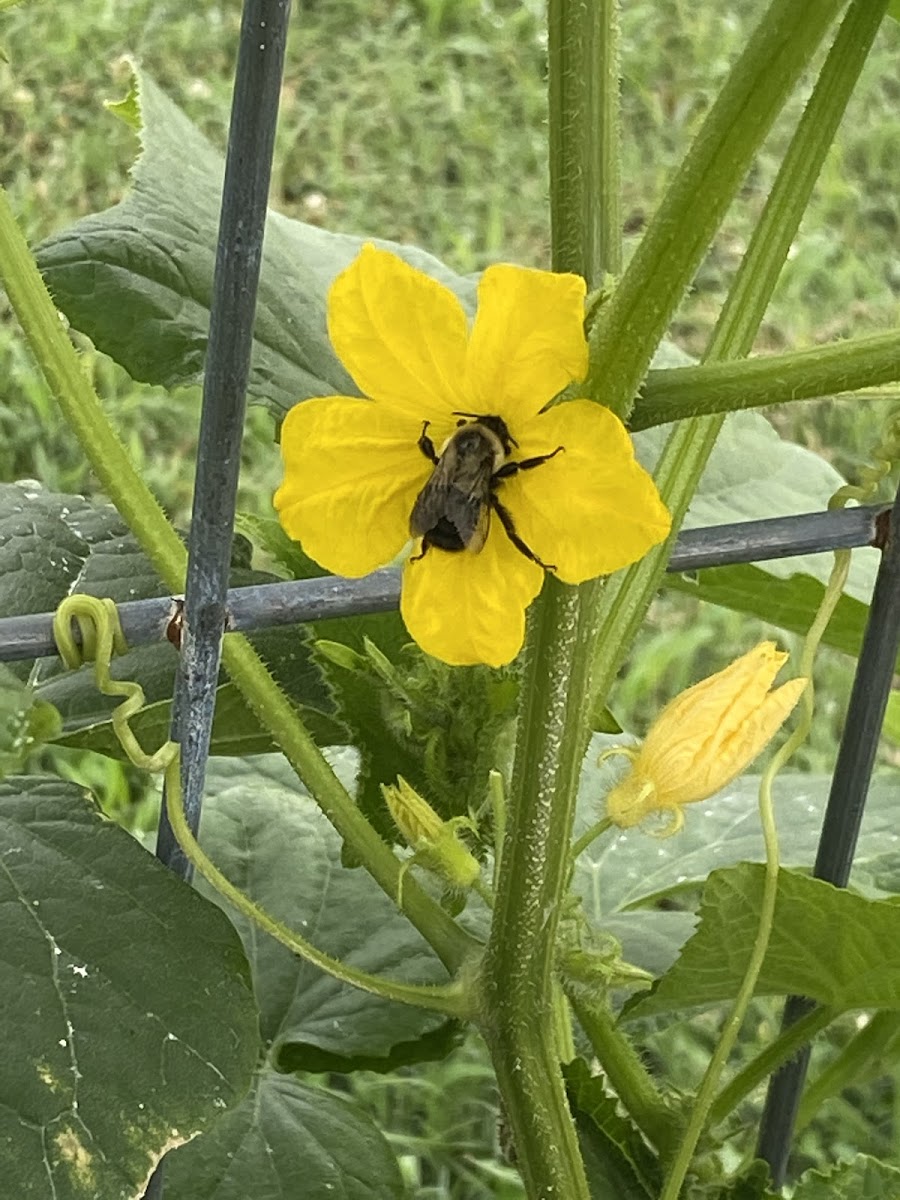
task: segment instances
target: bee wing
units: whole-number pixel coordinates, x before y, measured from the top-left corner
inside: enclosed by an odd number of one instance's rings
[[[493,453],[490,444],[479,440],[474,443],[451,442],[445,450],[435,468],[434,472],[417,497],[410,516],[410,531],[413,537],[440,534],[442,541],[433,536],[432,543],[447,549],[469,549],[478,552],[486,540],[490,517],[489,503],[493,468]]]
[[[409,526],[410,532],[414,537],[422,536],[432,529],[445,514],[452,485],[452,476],[441,460],[433,473],[417,497],[410,516]]]

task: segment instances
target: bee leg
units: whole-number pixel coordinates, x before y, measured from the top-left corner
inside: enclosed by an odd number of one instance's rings
[[[427,420],[423,422],[422,432],[417,443],[418,446],[424,455],[436,466],[439,462],[439,457],[436,452],[433,442],[426,432],[431,422]]]
[[[527,558],[546,570],[556,571],[555,565],[544,563],[527,545],[516,532],[512,516],[495,495],[491,495],[491,506],[496,513],[508,537],[517,550]]]
[[[553,452],[523,460],[504,463],[493,475],[493,480],[499,480],[511,477],[520,471],[533,469],[553,458],[559,453],[564,451],[564,446],[558,446]]]
[[[410,557],[407,561],[410,563],[420,561],[425,557],[425,555],[431,544],[428,540],[427,534],[422,538],[421,549],[419,554]]]

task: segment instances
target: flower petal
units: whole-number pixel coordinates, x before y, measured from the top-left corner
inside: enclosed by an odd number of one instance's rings
[[[468,551],[448,552],[431,546],[422,559],[408,562],[404,571],[400,608],[408,632],[425,652],[452,665],[486,664],[497,668],[513,660],[521,648],[525,631],[525,610],[541,588],[544,572],[514,549],[495,518],[484,546],[477,554]]]
[[[470,341],[466,370],[466,391],[471,412],[500,415],[515,431],[519,423],[538,413],[556,395],[573,380],[583,379],[588,367],[588,350],[583,328],[585,283],[579,276],[528,269],[510,265],[497,265],[486,268],[478,287],[478,309]]]
[[[519,445],[512,459],[523,460],[565,448],[548,461],[501,482],[497,496],[512,516],[518,534],[528,547],[565,582],[574,584],[612,572],[638,560],[668,535],[672,521],[649,474],[635,461],[632,443],[622,423],[609,409],[584,399],[561,403],[530,421],[517,435]]]
[[[284,530],[302,545],[305,552],[327,570],[347,576],[362,576],[391,561],[409,540],[409,519],[415,500],[434,468],[416,446],[421,427],[414,418],[402,418],[371,401],[345,397],[326,397],[305,401],[291,408],[282,426],[281,445],[286,477],[273,498]]]
[[[467,318],[457,297],[447,288],[393,254],[366,243],[353,263],[335,278],[328,295],[328,332],[334,349],[362,392],[397,413],[411,416],[422,422],[463,407],[461,385],[466,357]]]

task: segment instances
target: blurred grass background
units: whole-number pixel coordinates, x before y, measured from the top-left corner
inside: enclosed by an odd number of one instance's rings
[[[417,242],[465,273],[502,259],[543,267],[548,262],[544,5],[537,0],[295,0],[277,143],[272,204],[283,212],[326,228]],[[201,0],[62,0],[27,4],[0,17],[1,176],[31,242],[121,198],[136,151],[135,137],[101,105],[123,95],[127,73],[123,55],[134,55],[217,145],[224,146],[241,6]],[[778,286],[757,343],[758,352],[801,347],[896,326],[900,305],[899,78],[900,25],[885,22]],[[684,0],[635,0],[623,6],[624,211],[628,245],[634,246],[765,0],[696,5]],[[449,1062],[401,1077],[359,1077],[352,1087],[391,1134],[416,1196],[438,1199],[521,1196],[515,1173],[501,1164],[489,1066],[471,1044]],[[769,632],[753,621],[676,596],[658,600],[614,703],[622,724],[640,733],[663,700]],[[135,383],[115,364],[85,346],[85,364],[135,461],[175,520],[188,521],[199,392],[169,393]],[[10,313],[0,307],[0,479],[37,478],[53,490],[91,493],[97,487],[34,368]],[[770,136],[682,306],[672,334],[688,353],[702,350],[801,109],[804,95],[799,93]],[[885,414],[885,403],[844,404],[826,400],[769,414],[783,435],[816,449],[849,474],[867,458]],[[795,762],[807,771],[831,769],[853,665],[837,653],[823,653],[817,669],[821,709],[812,740]],[[250,512],[267,513],[280,470],[270,418],[256,409],[248,421],[240,504]],[[53,767],[94,787],[112,812],[134,800],[141,781],[117,764],[93,755],[54,751]],[[846,1131],[847,1113],[807,1137],[810,1162],[834,1151]],[[890,1131],[872,1114],[860,1149],[881,1153]],[[666,1052],[686,1059],[704,1049],[693,1034]]]

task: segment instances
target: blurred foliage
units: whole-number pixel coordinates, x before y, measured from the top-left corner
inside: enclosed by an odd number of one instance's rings
[[[544,266],[547,254],[544,3],[540,0],[297,0],[288,51],[272,190],[274,207],[326,228],[418,242],[464,273],[501,258]],[[171,0],[62,0],[14,8],[2,14],[0,173],[32,242],[121,198],[136,148],[131,133],[101,108],[124,91],[125,54],[134,55],[216,144],[225,143],[240,6],[205,0],[186,6]],[[757,351],[799,348],[896,325],[900,294],[900,203],[895,176],[900,154],[898,56],[900,26],[884,25],[779,283],[758,340]],[[638,0],[623,6],[623,205],[630,252],[763,6],[764,0],[693,6],[683,0]],[[424,1200],[511,1199],[522,1195],[515,1171],[502,1160],[490,1068],[474,1039],[446,1062],[388,1077],[357,1075],[348,1085],[391,1138],[414,1194]],[[612,700],[623,727],[642,733],[664,700],[772,631],[760,624],[677,595],[658,600]],[[86,346],[85,365],[134,459],[176,522],[186,522],[200,399],[196,389],[172,394],[134,384],[120,368]],[[0,309],[0,480],[37,477],[53,490],[93,493],[97,488],[34,368],[7,308]],[[672,327],[676,341],[691,354],[701,352],[803,104],[800,93],[777,123]],[[843,1150],[887,1154],[895,1143],[896,1075],[888,1072],[864,1089],[833,1100],[797,1141],[798,1166],[831,1160]],[[846,473],[867,460],[886,406],[820,401],[770,414],[781,433],[820,452]],[[33,766],[91,786],[109,814],[140,833],[152,827],[157,797],[139,774],[97,755],[55,747],[42,751]],[[853,664],[837,653],[822,653],[816,671],[820,708],[812,739],[794,761],[802,769],[829,770],[842,724]],[[258,409],[248,419],[239,505],[252,516],[267,517],[279,473],[271,420]],[[695,1085],[716,1036],[717,1020],[711,1014],[648,1037],[647,1046],[686,1087]],[[776,1009],[757,1004],[751,1024],[768,1040],[777,1029]],[[853,1030],[848,1018],[817,1052],[827,1058]]]

